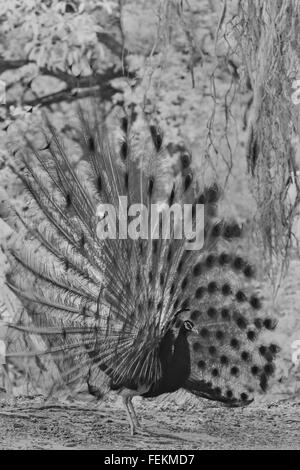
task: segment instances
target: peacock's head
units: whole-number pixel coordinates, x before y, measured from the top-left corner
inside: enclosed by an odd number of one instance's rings
[[[184,310],[179,310],[175,315],[174,319],[172,323],[172,328],[171,328],[174,335],[176,337],[178,336],[179,332],[187,334],[187,333],[192,332],[198,334],[199,334],[198,329],[196,328],[194,323],[191,318],[191,313],[190,309],[182,309]]]

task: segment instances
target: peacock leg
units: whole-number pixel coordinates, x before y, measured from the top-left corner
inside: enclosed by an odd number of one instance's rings
[[[2,367],[4,378],[5,388],[7,395],[11,398],[13,397],[13,393],[11,381],[9,375],[8,368],[7,364],[3,364]]]
[[[126,396],[122,396],[122,398],[125,409],[130,426],[131,435],[133,436],[135,434],[136,430],[136,426],[135,421],[132,416],[130,411],[131,409],[129,404],[130,400],[130,397],[125,395]]]
[[[140,428],[142,427],[137,417],[132,401],[133,397],[129,397],[128,404],[129,407],[131,411],[132,417],[133,415],[133,420],[135,424],[135,426]]]

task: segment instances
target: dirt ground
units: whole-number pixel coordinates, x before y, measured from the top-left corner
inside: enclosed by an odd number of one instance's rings
[[[282,399],[276,402],[250,406],[242,409],[231,409],[205,401],[199,401],[199,404],[190,408],[170,406],[156,407],[154,401],[139,403],[136,408],[144,430],[136,436],[130,436],[125,414],[119,406],[105,403],[97,407],[86,403],[73,403],[46,404],[40,398],[30,399],[17,399],[15,404],[10,404],[2,400],[0,404],[0,449],[113,449],[172,450],[223,449],[300,449],[300,401]]]

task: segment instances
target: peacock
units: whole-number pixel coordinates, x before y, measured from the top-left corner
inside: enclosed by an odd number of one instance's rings
[[[266,391],[270,377],[274,374],[278,346],[265,339],[264,333],[277,327],[275,319],[263,313],[262,299],[257,290],[255,266],[243,256],[242,243],[243,227],[235,221],[223,219],[217,211],[223,192],[215,181],[202,188],[193,168],[192,155],[185,147],[181,147],[175,167],[164,144],[163,132],[159,126],[149,123],[143,140],[137,139],[132,120],[125,112],[117,138],[111,138],[95,112],[91,114],[79,107],[77,135],[81,150],[81,161],[75,166],[71,154],[48,117],[43,130],[44,142],[39,146],[27,137],[25,146],[15,154],[13,170],[24,185],[27,196],[27,204],[23,212],[2,196],[2,217],[13,227],[22,227],[18,236],[12,236],[7,248],[11,268],[5,283],[22,302],[24,310],[18,319],[9,325],[11,330],[36,339],[43,349],[8,353],[7,360],[16,356],[41,358],[50,357],[55,365],[57,374],[55,387],[66,386],[73,390],[81,384],[87,385],[90,393],[100,398],[104,385],[120,394],[124,403],[132,435],[137,431],[139,424],[132,402],[134,396],[149,398],[183,389],[199,397],[221,402],[228,406],[245,406],[252,402],[255,392]],[[165,237],[162,219],[174,205],[188,208],[188,216],[194,232],[177,236],[178,222],[173,217]],[[109,222],[115,222],[119,232],[122,223],[133,224],[136,237],[104,236],[98,227],[109,227]],[[106,208],[118,206],[121,197],[127,197],[128,206],[115,216]],[[143,215],[134,219],[129,209],[137,204],[144,208]],[[159,217],[154,230],[151,224],[154,206],[159,208]],[[197,209],[202,206],[203,223],[197,226]],[[195,248],[198,239],[203,241]]]

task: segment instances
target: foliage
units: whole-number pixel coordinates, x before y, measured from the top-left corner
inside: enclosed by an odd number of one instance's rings
[[[239,6],[239,15],[235,22],[235,28],[245,69],[253,90],[253,102],[248,131],[246,154],[249,172],[253,178],[252,190],[257,202],[258,212],[258,223],[262,236],[266,258],[276,265],[286,261],[291,247],[293,224],[300,198],[300,193],[296,173],[300,163],[297,159],[299,140],[299,110],[292,101],[293,90],[292,85],[299,75],[300,60],[299,37],[300,5],[297,1],[254,1],[242,0]],[[294,201],[290,204],[287,183],[290,173],[296,181],[296,196]]]

